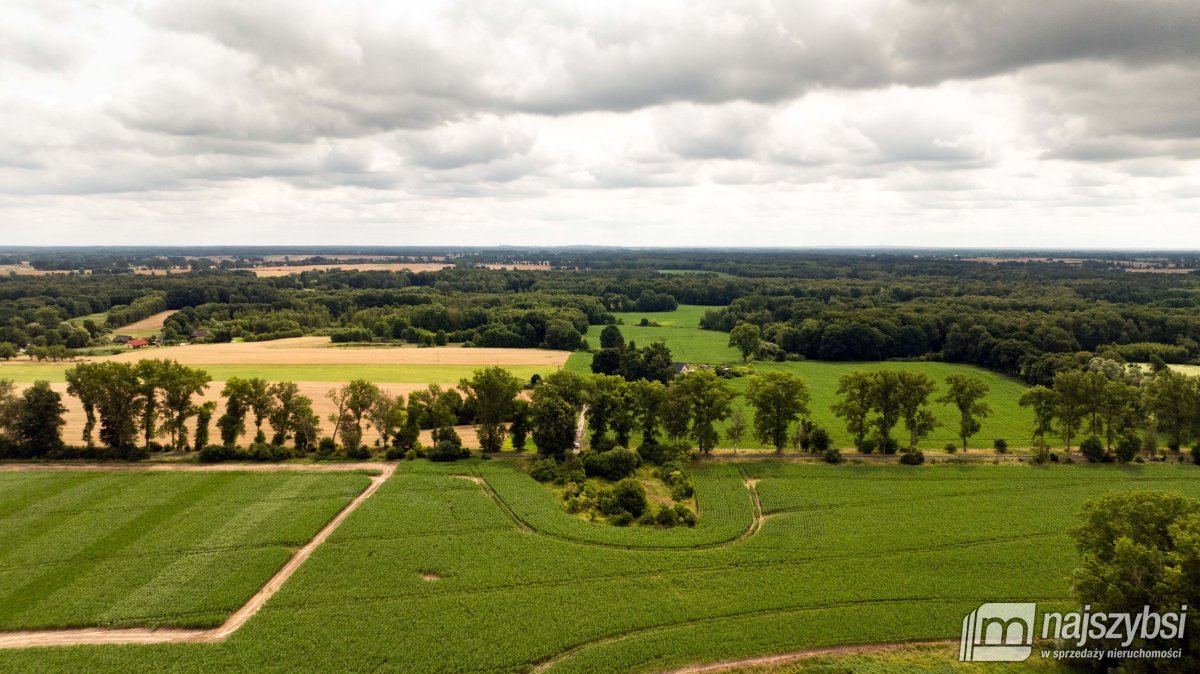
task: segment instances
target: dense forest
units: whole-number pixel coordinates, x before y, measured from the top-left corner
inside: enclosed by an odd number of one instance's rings
[[[1130,257],[1110,254],[1065,262],[1027,259],[970,261],[965,253],[821,252],[731,250],[507,249],[410,249],[293,250],[287,259],[311,263],[321,255],[453,260],[455,264],[440,271],[349,271],[336,268],[259,278],[250,270],[201,265],[193,272],[158,276],[111,272],[135,263],[191,263],[208,251],[68,249],[8,252],[9,260],[96,272],[0,278],[0,341],[21,349],[30,347],[79,349],[107,344],[121,326],[170,310],[161,338],[167,343],[188,340],[263,340],[322,333],[344,342],[380,341],[526,348],[587,349],[589,326],[609,324],[615,311],[671,311],[681,304],[709,306],[701,327],[726,333],[743,324],[758,330],[757,358],[843,360],[929,359],[976,364],[1035,383],[1048,384],[1056,372],[1081,365],[1097,354],[1116,361],[1186,363],[1200,359],[1200,278],[1186,270],[1196,265],[1195,257],[1176,254],[1154,258],[1146,264],[1176,267],[1174,274],[1130,273]],[[541,259],[552,268],[535,270],[492,270],[477,265]],[[278,250],[218,250],[233,260],[260,260]]]

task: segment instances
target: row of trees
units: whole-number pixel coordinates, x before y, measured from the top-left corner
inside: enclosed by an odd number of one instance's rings
[[[982,419],[990,415],[991,409],[985,400],[990,389],[985,382],[975,377],[957,374],[946,376],[946,393],[935,400],[931,398],[936,389],[936,382],[926,373],[914,371],[881,370],[872,372],[855,372],[840,376],[837,391],[839,397],[831,409],[835,415],[842,418],[858,449],[866,454],[878,449],[886,453],[896,453],[898,446],[891,434],[897,424],[902,423],[908,438],[907,451],[915,450],[917,443],[940,424],[929,407],[932,402],[952,405],[959,414],[958,434],[963,450],[967,450],[969,439],[979,431]]]
[[[1160,433],[1165,436],[1169,449],[1176,451],[1200,438],[1200,377],[1191,377],[1164,367],[1148,375],[1139,368],[1094,358],[1086,369],[1061,372],[1055,375],[1051,386],[1035,386],[1025,391],[1020,401],[1021,406],[1031,409],[1034,417],[1032,436],[1036,446],[1045,447],[1047,434],[1058,431],[1069,450],[1078,438],[1085,436],[1079,447],[1091,458],[1102,459],[1111,451],[1119,460],[1130,461],[1139,450],[1155,450]]]

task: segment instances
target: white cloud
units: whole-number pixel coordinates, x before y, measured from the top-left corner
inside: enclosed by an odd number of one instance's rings
[[[1200,10],[1173,0],[951,2],[935,0],[585,2],[530,3],[172,0],[85,5],[59,0],[25,0],[0,6],[0,224],[8,243],[551,243],[769,245],[843,244],[1200,246],[1200,108],[1197,104]]]

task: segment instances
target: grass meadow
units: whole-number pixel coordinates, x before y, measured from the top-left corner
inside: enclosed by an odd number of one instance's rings
[[[0,651],[0,671],[66,670],[299,671],[515,672],[546,669],[555,672],[657,671],[688,664],[835,645],[958,637],[963,616],[985,601],[1037,601],[1042,609],[1073,607],[1066,576],[1078,561],[1068,534],[1083,500],[1111,489],[1166,488],[1200,496],[1200,470],[1186,465],[924,466],[815,465],[762,461],[703,463],[696,468],[701,527],[657,532],[592,525],[570,515],[546,498],[547,490],[506,461],[455,463],[401,462],[396,473],[323,544],[257,615],[225,643],[94,647]],[[32,489],[39,475],[10,476],[6,491]],[[758,528],[749,480],[755,480],[765,517]],[[164,558],[127,574],[138,578],[172,564]],[[69,522],[79,516],[64,511],[47,522]],[[99,560],[111,559],[111,551],[90,545]],[[482,485],[455,474],[483,476]]]
[[[309,473],[44,471],[0,473],[0,630],[95,626],[147,626],[206,627],[218,625],[257,591],[297,550],[369,483],[368,476],[350,473]]]
[[[851,447],[853,438],[846,432],[843,421],[831,413],[830,408],[837,398],[836,391],[839,376],[850,372],[889,369],[926,372],[942,387],[948,374],[968,374],[984,380],[990,388],[989,401],[993,414],[982,422],[982,430],[971,439],[969,446],[974,449],[991,449],[994,439],[1003,438],[1014,449],[1026,447],[1031,443],[1032,412],[1019,407],[1018,401],[1026,386],[1016,380],[975,366],[936,362],[832,362],[816,361],[768,362],[756,361],[749,365],[755,372],[786,371],[802,377],[808,385],[811,395],[810,411],[813,420],[828,430],[836,446]],[[631,340],[642,346],[660,340],[665,342],[678,362],[712,364],[741,364],[739,353],[728,345],[728,333],[699,329],[699,320],[710,307],[684,305],[674,312],[615,314],[623,323],[620,328],[627,342]],[[934,404],[932,408],[941,425],[918,445],[926,449],[941,449],[948,443],[960,444],[957,435],[957,411],[950,406]],[[568,358],[567,369],[583,373],[590,372],[591,353],[574,353]],[[762,449],[764,444],[748,436],[739,447]],[[734,403],[743,410],[749,422],[754,414],[742,397]],[[748,383],[747,378],[735,378],[730,383],[740,393]],[[902,426],[898,425],[893,434],[899,442],[907,442]],[[642,318],[659,323],[658,327],[637,325]],[[1060,438],[1050,437],[1051,442],[1060,442]]]

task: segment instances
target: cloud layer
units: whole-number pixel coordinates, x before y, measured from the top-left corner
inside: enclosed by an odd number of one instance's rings
[[[1200,4],[1183,0],[843,0],[839,2],[580,2],[414,3],[193,0],[84,4],[63,0],[19,1],[0,7],[0,227],[9,243],[497,243],[687,245],[836,245],[853,244],[1200,247]]]

